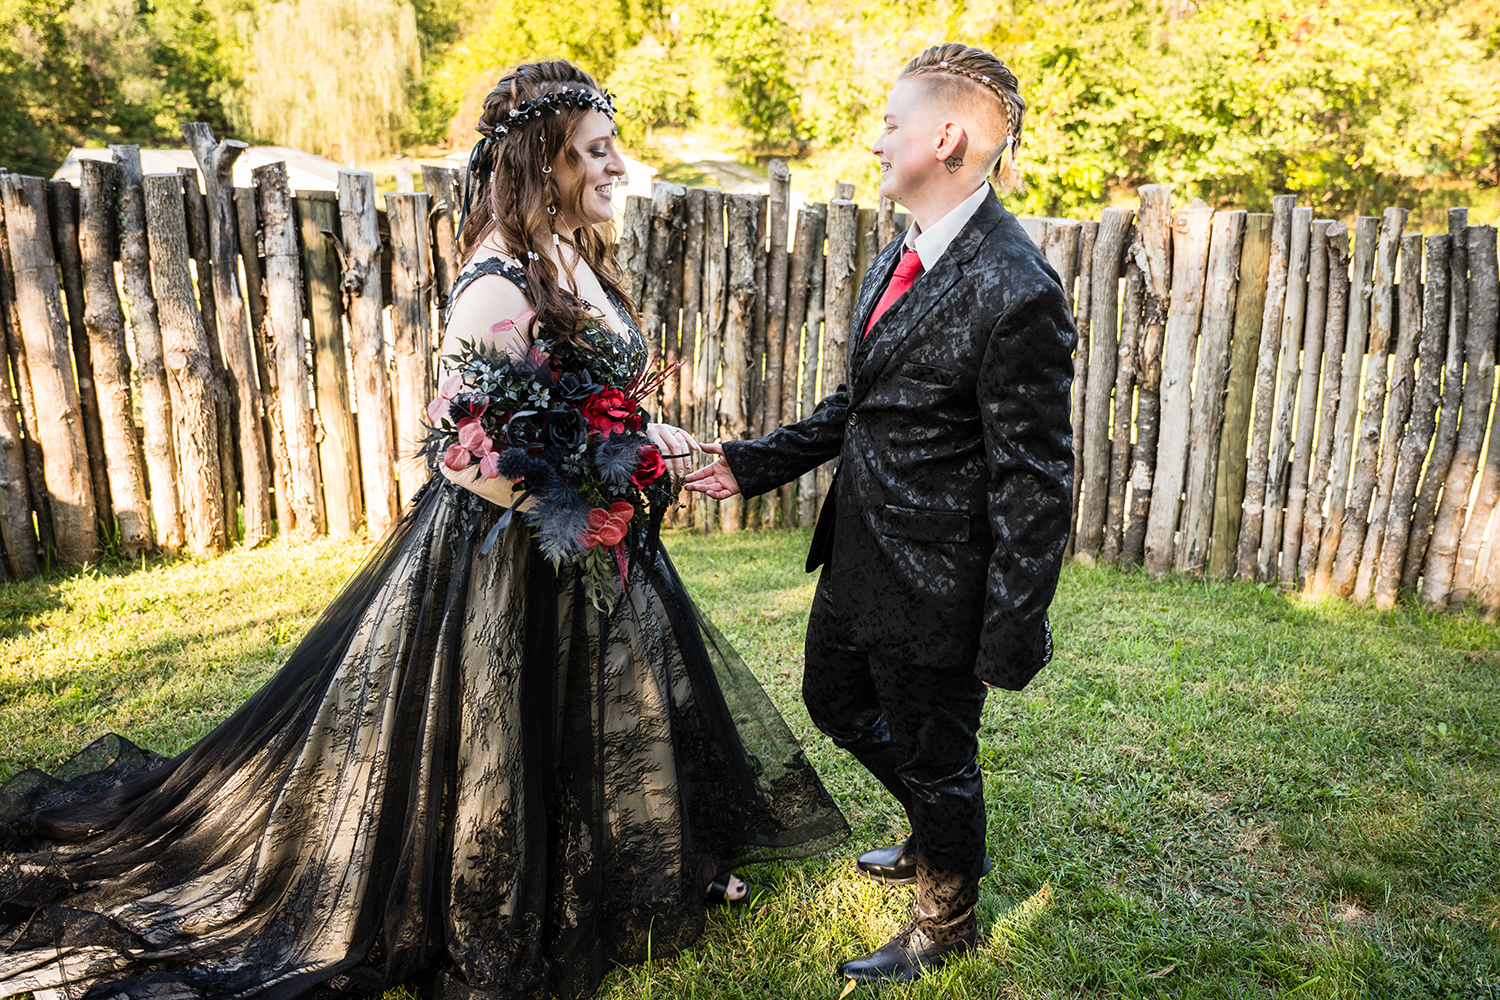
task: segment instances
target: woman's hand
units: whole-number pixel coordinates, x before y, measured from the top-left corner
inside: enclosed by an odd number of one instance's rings
[[[675,477],[685,476],[693,467],[693,452],[701,449],[699,443],[687,432],[673,425],[657,423],[649,423],[644,432],[660,452],[669,473]]]

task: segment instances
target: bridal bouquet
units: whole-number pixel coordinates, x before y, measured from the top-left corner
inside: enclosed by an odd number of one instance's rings
[[[638,537],[654,536],[667,509],[675,503],[680,484],[668,477],[662,456],[643,431],[648,417],[639,402],[658,390],[674,368],[654,372],[640,351],[634,357],[607,350],[594,351],[538,340],[522,360],[460,340],[460,351],[444,359],[451,370],[428,407],[431,446],[450,470],[473,469],[475,477],[505,478],[514,485],[517,503],[507,510],[482,548],[486,551],[516,509],[533,528],[539,549],[554,565],[579,564],[596,607],[607,608],[615,591],[611,581],[617,574],[622,586],[628,577],[626,539],[632,522],[645,528]],[[494,325],[493,333],[509,332],[532,317],[529,312]]]

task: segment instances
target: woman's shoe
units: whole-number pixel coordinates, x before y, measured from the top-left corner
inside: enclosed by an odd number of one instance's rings
[[[742,880],[733,871],[727,870],[716,874],[705,890],[705,900],[707,905],[737,907],[749,905],[753,894],[750,885]],[[738,890],[738,895],[730,895]]]

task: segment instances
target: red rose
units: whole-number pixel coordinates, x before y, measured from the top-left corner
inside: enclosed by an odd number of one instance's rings
[[[639,463],[636,471],[631,475],[631,482],[638,487],[644,487],[662,476],[666,471],[666,466],[658,449],[652,445],[648,445],[641,448],[639,452]]]
[[[623,421],[628,431],[636,433],[641,431],[645,423],[645,415],[641,408],[638,400],[626,396],[624,402],[630,413]]]
[[[623,393],[619,389],[605,388],[584,401],[580,408],[588,423],[590,430],[602,436],[625,431],[625,421],[633,415]]]

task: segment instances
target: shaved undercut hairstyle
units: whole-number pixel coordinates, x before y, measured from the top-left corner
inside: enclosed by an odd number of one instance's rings
[[[1020,179],[1016,164],[1025,108],[1016,76],[999,58],[984,50],[958,43],[949,42],[931,47],[910,61],[899,78],[920,77],[929,88],[929,96],[947,107],[964,112],[972,130],[966,155],[982,164],[1003,192],[1018,190]]]

